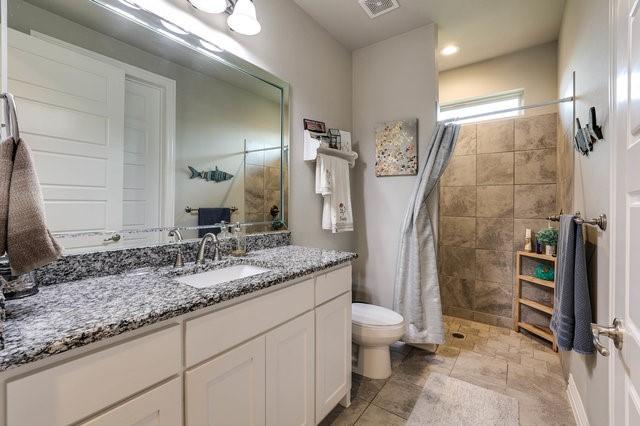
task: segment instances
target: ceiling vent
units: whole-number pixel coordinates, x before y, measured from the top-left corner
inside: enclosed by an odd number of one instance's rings
[[[399,8],[398,0],[358,0],[358,2],[363,9],[364,9],[371,19],[376,18],[386,13]]]

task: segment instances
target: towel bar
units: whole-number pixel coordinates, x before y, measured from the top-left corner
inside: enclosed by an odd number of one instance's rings
[[[601,230],[605,231],[607,228],[607,218],[606,214],[602,214],[596,218],[588,219],[582,218],[580,212],[576,212],[574,216],[574,221],[579,224],[584,224],[594,226],[598,226]],[[560,221],[560,215],[554,215],[546,218],[551,221]]]
[[[192,208],[188,206],[185,208],[185,212],[188,213],[198,213],[199,209],[197,208]],[[238,208],[234,206],[230,208],[231,213],[234,213],[238,211]]]

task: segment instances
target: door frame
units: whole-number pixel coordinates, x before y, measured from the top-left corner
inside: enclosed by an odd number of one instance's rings
[[[176,110],[176,81],[115,59],[58,39],[31,29],[30,36],[70,49],[124,70],[125,77],[158,88],[161,92],[161,113],[162,117],[160,125],[161,156],[160,167],[161,184],[158,207],[160,211],[160,227],[170,227],[175,225],[175,168]]]

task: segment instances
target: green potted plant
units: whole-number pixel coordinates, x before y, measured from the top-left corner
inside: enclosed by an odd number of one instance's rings
[[[545,245],[545,254],[550,255],[555,255],[555,252],[558,240],[558,231],[553,228],[546,228],[539,231],[536,236],[537,239],[541,244]]]

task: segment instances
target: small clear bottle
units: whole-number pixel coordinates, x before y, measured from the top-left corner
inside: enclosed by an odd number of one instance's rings
[[[245,256],[247,252],[246,247],[246,233],[244,229],[238,221],[233,229],[233,234],[235,242],[235,248],[231,254],[238,257]]]

